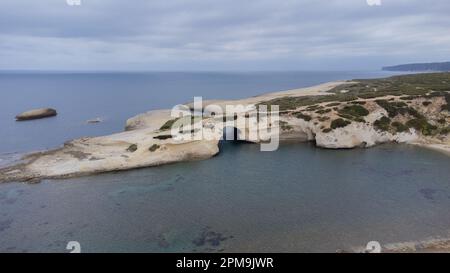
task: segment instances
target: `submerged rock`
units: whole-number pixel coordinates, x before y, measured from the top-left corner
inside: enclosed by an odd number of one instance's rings
[[[91,124],[99,123],[103,122],[103,119],[98,117],[99,118],[90,119],[86,121],[86,123]]]
[[[21,121],[38,119],[56,116],[57,115],[57,111],[55,109],[49,108],[42,108],[38,109],[35,109],[24,112],[16,116],[16,121]]]

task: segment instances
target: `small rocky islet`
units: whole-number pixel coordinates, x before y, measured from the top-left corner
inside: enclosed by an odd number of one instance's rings
[[[19,114],[15,117],[16,121],[25,121],[39,119],[52,117],[57,116],[57,112],[55,109],[51,108],[41,108],[37,109],[33,109]]]

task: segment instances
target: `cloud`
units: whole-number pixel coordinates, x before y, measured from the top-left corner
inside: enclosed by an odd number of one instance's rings
[[[0,3],[0,69],[137,70],[222,70],[245,69],[254,70],[303,69],[371,69],[398,62],[430,61],[448,59],[450,51],[450,16],[450,3],[446,0],[399,0],[383,1],[381,6],[368,6],[365,0],[329,0],[325,1],[309,0],[299,1],[256,0],[242,1],[220,0],[213,1],[197,0],[138,0],[130,1],[108,0],[82,0],[82,6],[68,6],[64,0],[5,0]]]

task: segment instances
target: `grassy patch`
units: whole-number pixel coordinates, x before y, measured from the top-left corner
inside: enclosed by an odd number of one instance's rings
[[[357,83],[347,84],[333,88],[330,92],[337,93],[344,89],[350,91],[348,92],[362,98],[378,97],[390,95],[397,96],[408,96],[412,97],[417,96],[424,95],[431,91],[449,91],[450,73],[425,73],[421,74],[416,74],[396,76],[383,79],[364,79],[360,80],[356,79]]]
[[[450,133],[450,126],[448,126],[446,127],[441,129],[440,134],[442,135],[446,135]]]
[[[322,109],[315,112],[315,113],[319,114],[323,114],[328,113],[332,111],[332,110],[328,108],[326,109]]]
[[[338,111],[339,116],[344,118],[358,122],[365,122],[364,118],[363,117],[368,115],[369,111],[365,108],[362,106],[358,104],[353,104],[355,105],[348,105]]]
[[[424,135],[426,136],[435,135],[437,132],[437,127],[433,125],[430,124],[427,120],[423,119],[412,119],[406,122],[406,126],[409,128],[413,128],[420,132]]]
[[[172,137],[172,135],[158,135],[160,136],[155,136],[154,139],[162,140],[171,139]]]
[[[347,126],[351,124],[351,122],[347,120],[341,119],[343,118],[339,118],[334,120],[333,120],[330,125],[331,129],[342,128]]]
[[[160,130],[162,131],[171,130],[174,123],[181,119],[181,118],[177,118],[169,120],[166,123],[161,126]],[[203,118],[199,116],[190,115],[192,116],[188,116],[182,117],[184,119],[189,119],[190,117],[190,121],[191,125],[192,125],[197,122],[201,120]],[[185,124],[188,123],[188,120],[186,120]]]
[[[306,121],[311,121],[312,119],[312,117],[308,115],[304,114],[300,112],[296,112],[295,114],[294,112],[295,117],[298,117],[296,118],[302,119]]]
[[[307,111],[313,111],[321,109],[323,109],[323,106],[317,105],[313,105],[306,108]]]
[[[354,104],[356,105],[350,105],[346,106],[337,112],[340,114],[348,115],[356,117],[363,117],[368,115],[369,113],[369,111],[364,107],[360,105]]]
[[[150,152],[154,152],[160,148],[160,145],[156,144],[153,144],[149,149]]]
[[[174,119],[169,120],[161,126],[160,130],[170,130],[175,122],[181,118],[176,118]]]
[[[409,127],[399,122],[393,122],[392,125],[395,128],[396,132],[400,132],[399,133],[408,131]]]
[[[391,119],[383,116],[383,117],[375,121],[374,124],[373,123],[375,129],[382,131],[389,131],[390,127]]]
[[[285,131],[289,131],[293,129],[293,127],[292,126],[287,123],[289,122],[283,121],[279,121],[280,127],[281,129]]]
[[[132,153],[136,151],[137,151],[138,147],[137,144],[134,144],[130,145],[127,149],[128,152],[132,152]]]
[[[325,106],[331,107],[340,105],[340,102],[349,102],[357,100],[359,98],[367,99],[372,98],[376,98],[390,95],[399,97],[403,100],[409,100],[421,97],[425,97],[433,94],[433,96],[447,96],[448,100],[444,110],[449,109],[450,101],[449,92],[450,73],[427,73],[419,74],[396,76],[383,79],[372,79],[354,80],[358,83],[351,83],[341,85],[334,88],[329,91],[333,95],[320,96],[284,97],[260,103],[259,105],[267,105],[270,110],[270,105],[279,105],[281,111],[294,110],[299,107],[316,105],[320,103],[329,103]],[[395,105],[395,101],[393,108],[407,108],[403,105]],[[349,93],[341,93],[342,90],[347,90]],[[393,109],[390,114],[390,117],[396,111]]]
[[[385,109],[388,113],[389,117],[393,118],[400,114],[403,115],[408,114],[416,118],[420,119],[424,118],[423,117],[418,111],[413,108],[408,106],[406,103],[402,102],[390,102],[386,100],[376,100],[375,102],[381,107]]]

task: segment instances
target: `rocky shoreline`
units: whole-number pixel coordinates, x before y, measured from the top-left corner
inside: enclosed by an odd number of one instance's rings
[[[275,105],[279,105],[279,119],[270,125],[278,130],[280,140],[314,141],[318,147],[333,149],[368,147],[389,142],[407,143],[419,145],[450,154],[450,145],[449,130],[450,118],[448,107],[450,84],[450,73],[420,74],[420,82],[414,75],[375,80],[361,80],[342,82],[332,82],[312,87],[266,94],[241,100],[225,101],[206,101],[203,107],[213,104],[225,108],[226,105],[238,105],[255,106],[266,105],[270,108]],[[78,139],[68,142],[62,148],[26,155],[19,164],[0,169],[0,182],[15,181],[24,181],[33,182],[43,179],[64,178],[106,172],[133,169],[191,160],[204,160],[219,153],[218,143],[226,126],[238,127],[235,122],[251,122],[248,113],[245,109],[235,114],[235,121],[223,124],[224,116],[193,117],[191,127],[201,128],[200,133],[193,129],[188,132],[194,137],[189,140],[178,140],[171,137],[170,126],[178,120],[171,117],[171,110],[159,110],[141,114],[128,120],[126,126],[126,131],[107,136]],[[248,130],[242,139],[258,143],[262,140],[248,139]],[[430,88],[423,87],[425,82]],[[198,133],[203,135],[197,139]]]

